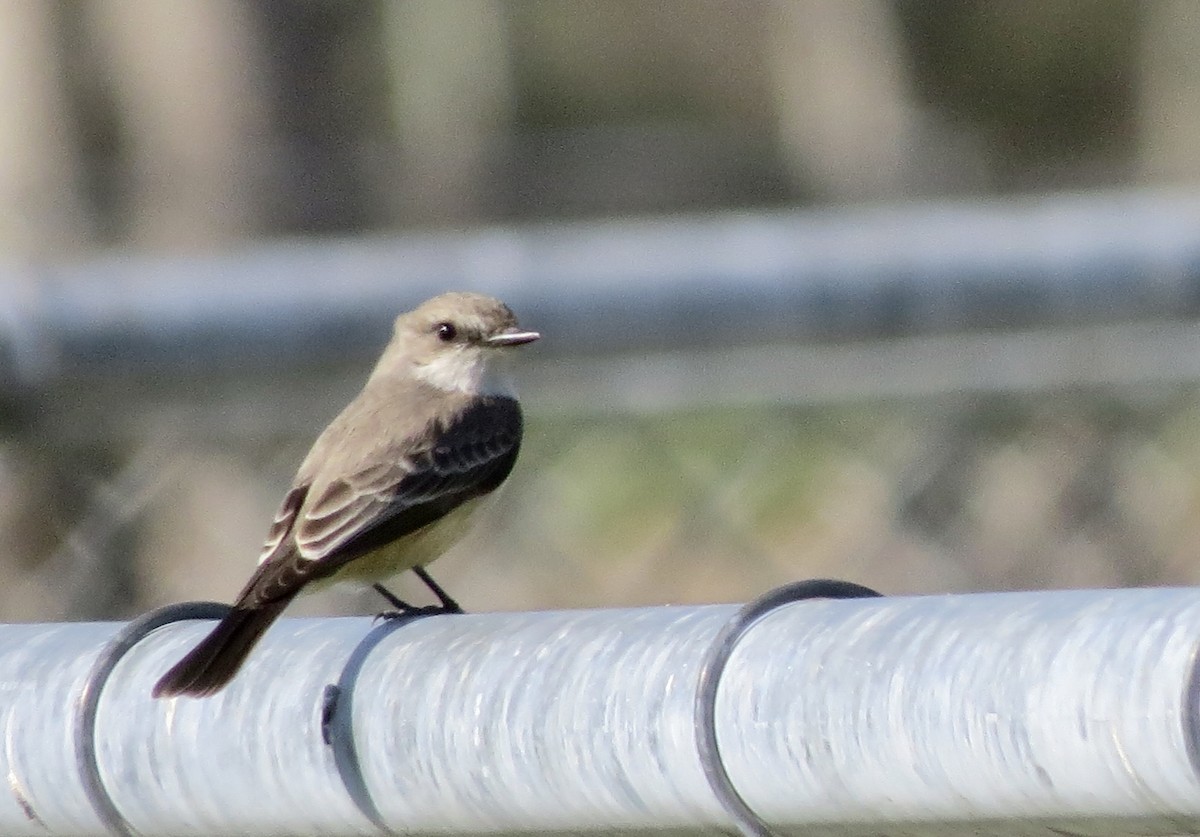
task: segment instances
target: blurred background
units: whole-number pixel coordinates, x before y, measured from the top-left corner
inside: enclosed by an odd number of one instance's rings
[[[474,289],[503,297],[545,340],[524,352],[517,370],[528,421],[523,456],[491,519],[433,570],[469,611],[739,601],[799,577],[838,576],[897,593],[1200,582],[1200,8],[1191,2],[917,0],[409,0],[345,3],[287,0],[0,0],[0,619],[123,618],[171,600],[233,597],[250,572],[274,510],[312,439],[361,385],[397,313],[444,289]],[[298,605],[292,612],[376,611],[378,600],[339,592]]]

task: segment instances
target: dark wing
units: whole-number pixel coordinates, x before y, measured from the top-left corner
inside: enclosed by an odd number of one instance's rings
[[[411,453],[384,458],[349,475],[328,482],[315,497],[306,486],[294,488],[285,499],[268,538],[260,565],[238,600],[245,607],[294,595],[306,582],[329,575],[349,561],[438,520],[465,501],[487,494],[499,486],[510,473],[518,453],[522,431],[522,416],[514,399],[494,397],[479,400],[439,433],[434,444]]]
[[[311,572],[305,561],[298,561],[294,544],[290,535],[309,488],[306,484],[291,489],[285,497],[275,517],[260,555],[258,568],[247,583],[235,603],[235,608],[254,610],[269,604],[289,601],[310,578]]]

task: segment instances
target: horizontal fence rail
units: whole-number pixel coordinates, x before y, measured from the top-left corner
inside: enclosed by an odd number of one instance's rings
[[[228,689],[212,699],[153,701],[150,686],[209,626],[204,622],[173,623],[114,645],[118,624],[21,624],[0,626],[1,834],[372,834],[380,832],[699,831],[736,825],[712,789],[697,740],[697,687],[705,659],[739,608],[723,606],[487,614],[376,622],[360,618],[282,620]],[[1145,589],[814,601],[783,604],[749,625],[720,675],[710,713],[721,767],[747,807],[777,830],[813,834],[1169,834],[1200,830],[1200,779],[1197,772],[1197,654],[1200,647],[1200,589]]]
[[[1148,191],[874,207],[733,213],[335,240],[275,242],[227,255],[159,257],[117,253],[74,265],[10,265],[0,268],[0,385],[42,386],[59,375],[128,368],[204,369],[230,358],[271,368],[319,362],[331,336],[341,352],[373,355],[393,314],[446,289],[476,289],[502,297],[551,338],[541,351],[578,354],[634,352],[921,335],[968,330],[1073,328],[1116,321],[1193,319],[1200,314],[1200,194]]]

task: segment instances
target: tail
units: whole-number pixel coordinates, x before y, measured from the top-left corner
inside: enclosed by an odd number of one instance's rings
[[[153,687],[152,696],[156,698],[180,696],[205,697],[220,691],[237,673],[251,651],[265,632],[288,604],[288,599],[266,603],[253,609],[234,607],[200,643],[165,674]]]

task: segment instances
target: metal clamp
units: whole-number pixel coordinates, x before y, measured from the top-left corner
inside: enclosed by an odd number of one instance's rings
[[[362,814],[384,834],[393,833],[384,820],[368,790],[358,755],[353,728],[353,691],[363,665],[376,646],[394,631],[429,613],[419,610],[406,613],[388,613],[367,634],[350,655],[337,683],[327,685],[324,691],[321,719],[321,732],[325,744],[331,748],[337,770],[349,795]]]
[[[732,782],[721,755],[716,732],[716,701],[721,677],[738,643],[754,624],[770,612],[786,604],[809,599],[846,599],[876,597],[883,595],[865,586],[838,580],[816,579],[796,582],[774,589],[744,606],[717,634],[703,661],[698,681],[695,702],[695,738],[704,772],[711,788],[725,810],[733,819],[740,833],[746,837],[771,837],[772,833],[768,825],[746,802]]]
[[[142,639],[156,629],[175,622],[196,619],[220,619],[229,612],[230,606],[214,602],[184,602],[163,607],[147,613],[125,625],[100,652],[86,678],[76,703],[73,733],[77,769],[86,794],[107,832],[115,837],[132,837],[136,832],[119,810],[104,784],[97,760],[95,730],[99,701],[107,680],[124,655]]]

